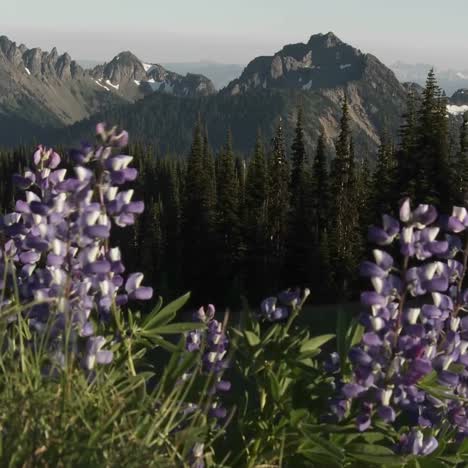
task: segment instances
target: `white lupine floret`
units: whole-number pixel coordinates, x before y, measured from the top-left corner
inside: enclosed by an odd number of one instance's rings
[[[63,256],[65,253],[65,246],[64,242],[56,238],[52,240],[52,251],[55,255],[59,256]]]
[[[372,277],[371,280],[371,282],[376,292],[379,294],[382,292],[384,283],[382,279],[383,278],[376,277]]]
[[[88,262],[93,262],[96,260],[99,253],[99,247],[95,245],[87,250],[86,255]]]
[[[106,280],[100,282],[99,285],[101,293],[105,296],[109,295],[109,292],[110,294],[112,288],[111,287],[112,285],[110,281]]]
[[[381,402],[382,400],[382,405],[387,406],[391,405],[390,404],[391,397],[393,393],[393,389],[389,387],[387,387],[382,393],[382,397]]]
[[[433,292],[432,294],[432,298],[435,306],[438,308],[442,301],[442,296],[441,294],[437,292]]]
[[[78,179],[78,180],[83,181],[89,180],[92,176],[93,175],[92,171],[82,166],[77,166],[79,167],[75,167],[75,172]]]
[[[86,214],[86,224],[90,226],[93,225],[95,225],[100,215],[99,211],[92,211]]]
[[[63,285],[66,281],[67,275],[62,269],[56,268],[52,268],[51,271],[52,279],[52,283],[59,285]]]
[[[121,192],[121,197],[123,202],[127,204],[128,202],[129,204],[134,194],[134,190],[132,189],[129,190]]]
[[[427,229],[429,241],[434,241],[439,233],[440,232],[440,228],[436,227],[431,227]]]
[[[120,261],[121,259],[121,252],[119,248],[120,247],[114,247],[109,250],[109,257],[111,261]]]
[[[410,203],[409,199],[405,199],[405,200],[402,204],[400,210],[400,217],[401,221],[406,222],[410,221],[411,214],[411,210]]]
[[[370,317],[370,319],[371,325],[374,331],[378,331],[384,328],[385,326],[385,321],[380,317]]]
[[[67,170],[65,169],[59,169],[54,172],[56,175],[57,173],[57,180],[61,182],[63,181],[66,175]]]
[[[463,340],[460,342],[459,349],[461,355],[465,354],[468,348],[468,341]]]
[[[433,262],[428,264],[427,264],[424,269],[424,276],[425,276],[427,280],[432,280],[432,279],[437,271],[438,270],[438,266],[437,263],[439,262]]]
[[[32,274],[36,268],[36,264],[27,264],[29,265],[24,265],[22,268],[22,272],[26,274],[28,277],[32,275]]]
[[[456,332],[458,329],[460,322],[460,318],[458,317],[451,317],[450,320],[450,327],[451,331]]]
[[[118,187],[112,186],[108,188],[106,192],[106,198],[110,201],[114,200],[116,198],[118,191]]]
[[[84,201],[86,204],[90,204],[92,202],[93,196],[93,192],[92,190],[88,190],[86,194],[86,196]]]
[[[109,223],[109,219],[107,215],[105,214],[100,214],[99,217],[99,224],[102,225],[108,225]]]
[[[41,200],[39,196],[33,192],[30,191],[26,191],[25,194],[27,203],[32,203],[30,202],[35,201],[40,202]]]
[[[465,207],[453,207],[453,209],[452,216],[456,217],[459,221],[463,222],[465,219],[467,215],[467,211]]]
[[[414,325],[415,324],[417,323],[417,320],[420,314],[421,309],[419,308],[409,308],[407,312],[407,319],[409,323]]]
[[[425,354],[428,359],[434,359],[437,353],[437,348],[435,345],[431,345],[426,348],[426,352]]]
[[[119,170],[126,168],[133,159],[133,157],[131,156],[125,156],[121,155],[113,158],[112,157],[111,164],[112,169],[116,171]]]
[[[402,229],[402,240],[406,243],[411,243],[413,239],[413,227],[406,227]]]
[[[64,193],[59,193],[55,199],[55,211],[60,213],[64,211],[67,198],[67,195]]]
[[[451,363],[452,365],[453,359],[451,355],[447,355],[449,356],[443,356],[442,358],[443,364],[442,366],[443,370],[447,370],[449,367]]]

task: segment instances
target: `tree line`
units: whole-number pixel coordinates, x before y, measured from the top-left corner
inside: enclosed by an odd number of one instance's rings
[[[143,143],[132,144],[128,149],[140,174],[134,190],[147,207],[135,226],[120,230],[115,241],[121,245],[126,264],[131,271],[144,271],[148,284],[165,297],[173,297],[187,290],[193,290],[194,303],[214,303],[236,307],[244,295],[252,304],[284,287],[309,286],[316,301],[331,302],[353,299],[358,291],[357,266],[363,257],[368,226],[378,221],[381,213],[392,213],[402,197],[409,196],[416,202],[429,202],[447,210],[452,204],[465,205],[468,195],[468,117],[455,128],[447,114],[445,97],[431,70],[422,95],[410,90],[398,139],[383,131],[378,155],[355,154],[348,102],[344,96],[338,137],[333,148],[328,145],[324,133],[319,136],[314,154],[308,154],[304,142],[304,121],[301,108],[297,109],[297,120],[292,142],[287,143],[281,119],[270,142],[259,133],[251,155],[234,154],[231,135],[228,130],[223,148],[215,154],[210,145],[208,133],[200,118],[195,124],[192,144],[187,157],[155,157],[154,151]],[[10,175],[27,164],[32,148],[21,147],[0,152],[0,207],[3,212],[13,207],[15,194]]]

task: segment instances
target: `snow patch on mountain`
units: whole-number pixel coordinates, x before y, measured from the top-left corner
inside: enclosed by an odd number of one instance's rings
[[[146,73],[149,73],[154,67],[154,65],[153,64],[149,64],[145,63],[142,62],[142,65]]]
[[[94,80],[97,85],[105,89],[105,90],[110,91],[110,89],[106,86],[99,82],[101,81],[97,80]]]
[[[31,74],[30,70],[26,67],[25,66],[25,70],[28,75],[32,75]]]
[[[115,85],[111,83],[109,79],[107,79],[106,81],[106,85],[107,84],[117,90],[119,89],[119,84]]]
[[[460,105],[462,106],[454,105],[447,105],[447,109],[448,113],[449,113],[456,116],[461,115],[467,112],[468,112],[468,105]]]

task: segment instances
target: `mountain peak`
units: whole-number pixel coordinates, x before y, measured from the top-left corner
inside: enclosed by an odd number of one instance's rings
[[[240,78],[231,82],[226,89],[231,94],[238,94],[253,88],[280,88],[309,90],[342,86],[351,81],[360,79],[363,75],[367,62],[366,57],[358,50],[343,42],[332,32],[312,35],[307,43],[299,43],[286,45],[272,56],[258,57],[248,64]]]
[[[344,44],[332,31],[329,32],[325,34],[321,33],[317,34],[311,36],[309,40],[308,45],[312,45],[316,43],[323,43],[324,46],[328,48],[335,47],[340,46],[338,45]]]

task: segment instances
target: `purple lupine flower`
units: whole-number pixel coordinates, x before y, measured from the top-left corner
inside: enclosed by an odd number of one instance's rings
[[[202,443],[197,442],[193,447],[190,454],[190,458],[189,462],[190,464],[190,468],[203,468],[205,467],[204,458],[204,444]]]
[[[93,369],[96,363],[103,364],[108,364],[112,361],[113,355],[112,351],[102,350],[102,348],[105,344],[106,341],[104,337],[100,336],[95,337],[91,337],[87,342],[86,353],[84,359],[84,365],[86,369],[91,370]]]
[[[210,409],[210,415],[217,419],[222,419],[226,417],[227,411],[221,404],[218,392],[226,392],[230,390],[231,386],[230,382],[221,378],[228,365],[226,358],[229,342],[224,330],[223,324],[215,319],[215,309],[214,305],[210,304],[206,308],[200,307],[194,314],[194,319],[206,324],[206,330],[195,330],[186,334],[186,350],[190,352],[198,351],[203,349],[202,362],[202,372],[206,375],[211,375],[215,381],[209,392],[213,396],[214,400]]]
[[[72,351],[88,371],[97,363],[109,363],[113,353],[103,349],[105,339],[94,336],[95,330],[93,323],[109,319],[113,305],[122,306],[128,299],[145,300],[152,296],[152,289],[142,286],[143,275],[139,273],[130,274],[126,282],[122,276],[124,270],[119,249],[110,247],[108,240],[113,223],[119,226],[133,224],[136,215],[143,211],[144,203],[132,200],[133,190],[119,191],[119,185],[136,178],[137,171],[129,166],[133,157],[114,153],[128,144],[128,135],[125,131],[117,133],[115,128],[107,131],[104,125],[98,125],[96,132],[101,138],[103,145],[95,148],[85,143],[80,150],[72,151],[71,155],[76,164],[72,176],[67,176],[67,170],[59,168],[62,159],[54,150],[39,146],[34,153],[32,167],[13,179],[24,194],[24,199],[16,200],[15,211],[0,218],[0,229],[6,239],[0,259],[0,272],[4,273],[6,260],[16,271],[14,280],[22,302],[40,301],[24,313],[30,320],[31,329],[36,333],[46,333],[49,326],[50,348],[54,355],[63,354],[59,347],[67,326],[71,324],[70,342],[74,343]],[[8,277],[2,288],[7,294],[13,290],[13,277]],[[117,199],[121,202],[116,211],[112,203]]]
[[[271,322],[285,320],[299,304],[303,303],[310,294],[310,289],[305,288],[303,292],[299,289],[288,289],[278,293],[277,297],[269,297],[263,300],[260,305],[260,316],[266,320]]]
[[[468,254],[462,248],[463,243],[455,234],[465,233],[468,220],[466,209],[455,207],[449,220],[439,219],[436,209],[429,205],[419,205],[412,211],[409,200],[404,200],[401,206],[398,221],[388,216],[382,216],[383,226],[371,228],[370,240],[380,246],[396,245],[391,252],[399,252],[403,258],[400,263],[381,248],[373,251],[373,261],[366,261],[361,266],[361,274],[370,280],[371,289],[360,294],[364,310],[359,321],[364,327],[361,341],[350,349],[348,357],[353,370],[352,376],[345,381],[326,360],[325,367],[334,376],[337,393],[330,400],[330,413],[337,421],[356,412],[356,426],[361,432],[373,426],[373,420],[409,425],[409,433],[403,436],[399,445],[400,452],[426,456],[437,448],[437,441],[432,435],[423,435],[419,428],[438,428],[443,421],[450,421],[456,432],[454,440],[459,442],[468,436],[467,404],[456,396],[468,396],[468,319],[459,317],[459,310],[468,310],[468,291],[462,289]],[[422,380],[432,374],[447,394],[447,398],[436,398],[419,386]]]
[[[402,436],[400,440],[399,449],[400,453],[425,456],[428,455],[437,449],[438,443],[434,436],[424,436],[420,430],[413,429],[410,433]]]

